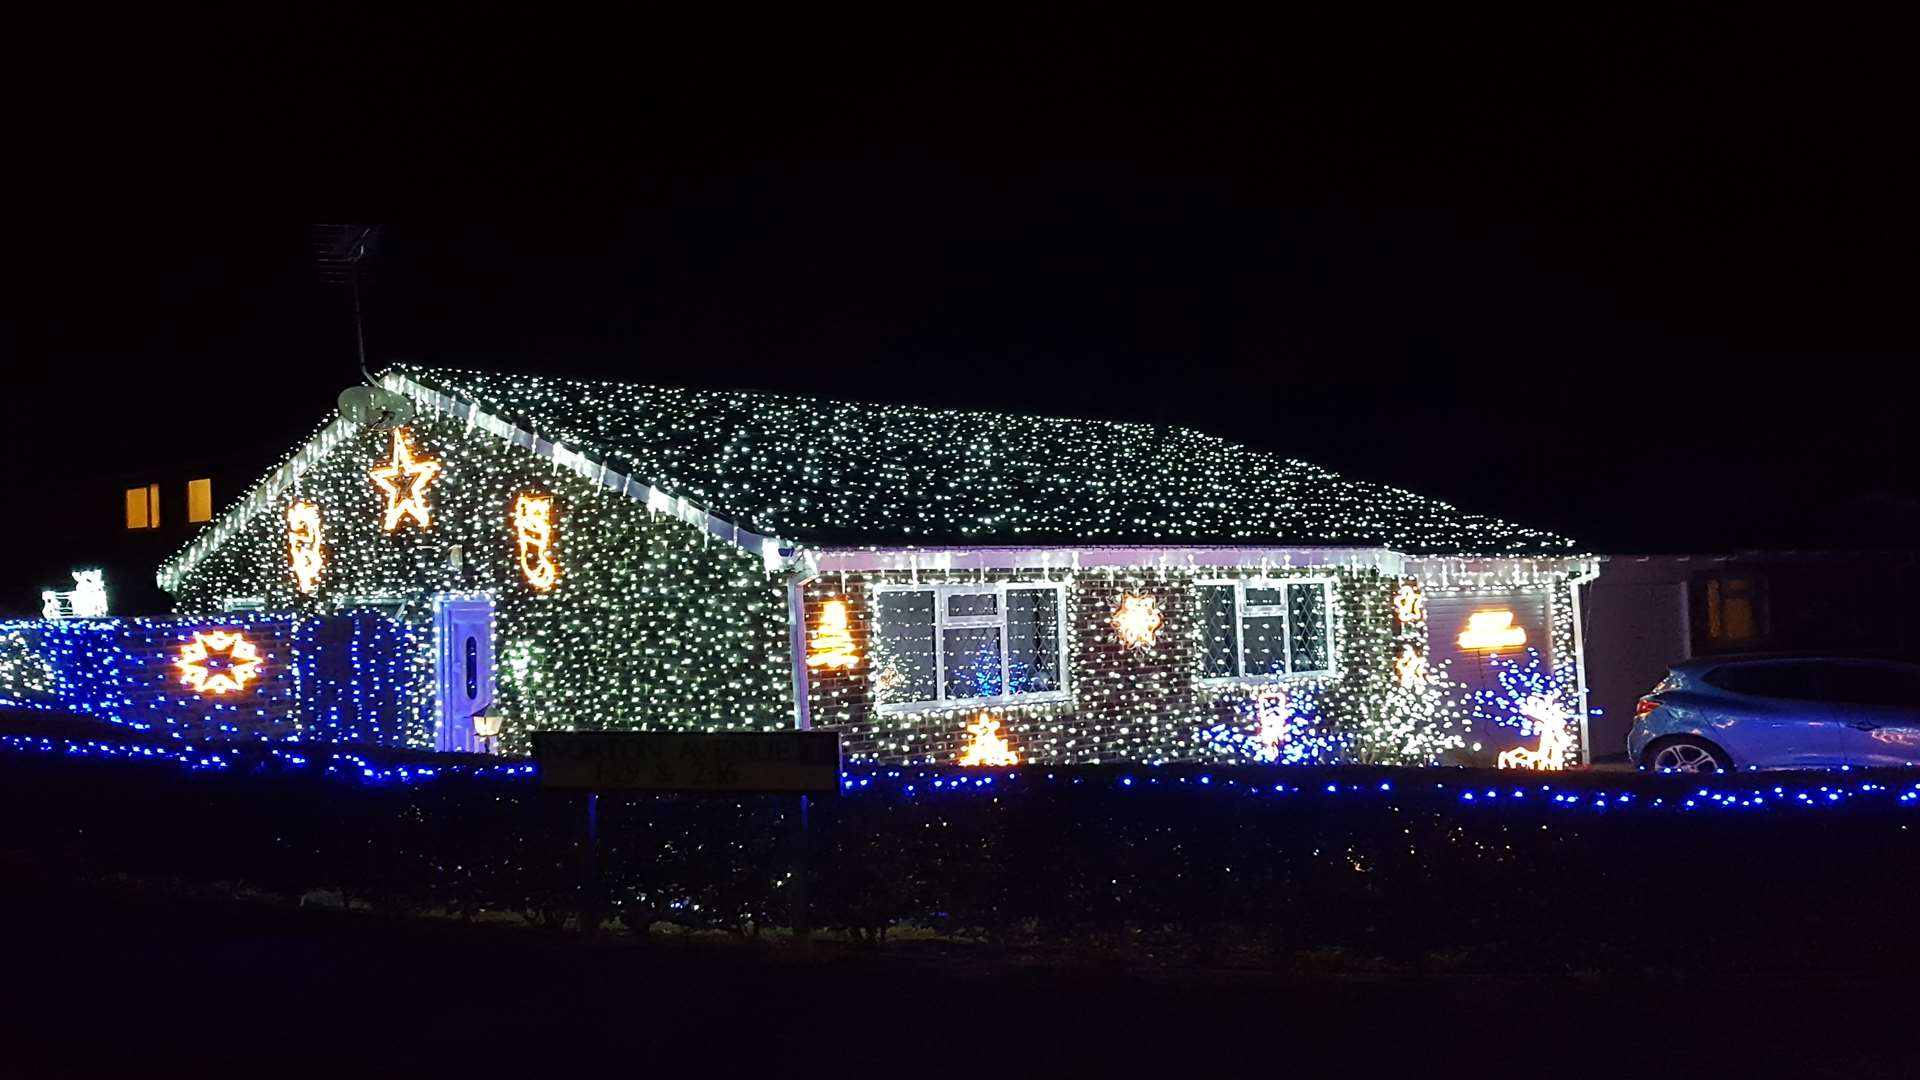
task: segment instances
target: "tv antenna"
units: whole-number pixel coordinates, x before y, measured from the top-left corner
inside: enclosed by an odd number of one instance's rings
[[[314,258],[323,281],[334,285],[344,284],[350,287],[358,363],[363,385],[350,387],[339,395],[338,403],[341,414],[349,419],[375,429],[389,428],[405,421],[412,415],[412,401],[376,385],[367,366],[358,267],[378,238],[378,227],[354,224],[318,224],[313,227]]]

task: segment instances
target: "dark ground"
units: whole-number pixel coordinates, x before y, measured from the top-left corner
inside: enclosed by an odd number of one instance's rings
[[[1920,986],[1909,980],[1716,976],[1410,977],[1257,974],[1076,964],[997,963],[972,950],[902,944],[863,954],[825,943],[807,960],[788,948],[704,942],[587,942],[518,928],[388,920],[380,916],[139,894],[121,888],[25,879],[15,869],[0,905],[10,937],[0,981],[0,1025],[9,1075],[73,1075],[132,1065],[149,1076],[188,1066],[198,1073],[467,1071],[695,1068],[723,1075],[756,1064],[805,1073],[1042,1071],[1083,1076],[1112,1065],[1209,1069],[1233,1062],[1309,1075],[1618,1076],[1640,1075],[1866,1077],[1913,1075]],[[1684,920],[1649,912],[1646,929],[1687,947]]]

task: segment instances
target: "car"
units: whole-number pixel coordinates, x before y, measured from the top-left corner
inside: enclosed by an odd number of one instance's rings
[[[1629,759],[1639,768],[1683,772],[1789,768],[1872,768],[1920,765],[1920,666],[1895,661],[1803,656],[1702,659],[1679,664],[1638,703],[1628,738]]]

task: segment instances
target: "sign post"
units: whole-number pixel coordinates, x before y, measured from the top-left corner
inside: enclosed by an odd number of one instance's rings
[[[838,732],[782,731],[691,734],[639,732],[533,732],[531,741],[543,789],[585,792],[586,838],[581,926],[588,935],[596,931],[601,912],[597,859],[598,793],[608,790],[706,794],[794,794],[799,796],[799,851],[794,931],[804,943],[811,932],[808,896],[811,859],[808,826],[810,796],[839,791],[841,766]]]

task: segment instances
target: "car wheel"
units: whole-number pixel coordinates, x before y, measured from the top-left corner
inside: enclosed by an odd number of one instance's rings
[[[1659,743],[1645,758],[1647,768],[1653,770],[1692,773],[1705,773],[1732,770],[1732,763],[1721,750],[1705,740],[1691,737],[1679,737]]]

